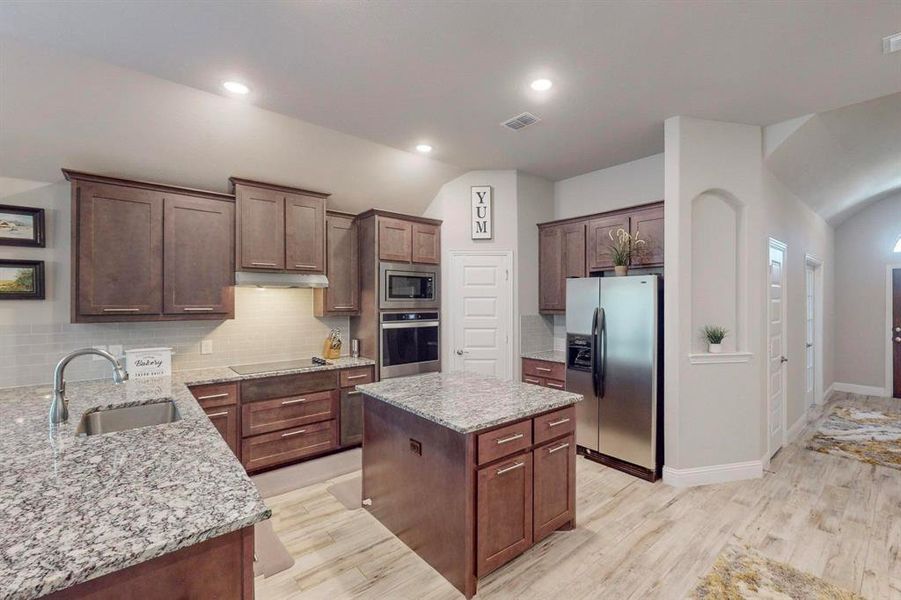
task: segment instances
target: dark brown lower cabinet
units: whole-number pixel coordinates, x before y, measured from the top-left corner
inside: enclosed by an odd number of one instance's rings
[[[337,423],[334,419],[292,429],[259,435],[242,439],[242,459],[246,470],[252,471],[285,463],[298,459],[325,453],[337,447]]]
[[[216,384],[192,386],[190,390],[212,423],[222,436],[236,457],[240,459],[240,440],[238,387],[236,383],[225,383],[223,384]]]
[[[225,440],[236,457],[240,457],[240,450],[238,420],[238,406],[224,406],[204,409],[207,416]]]
[[[571,435],[536,448],[533,453],[534,486],[533,493],[534,543],[540,541],[564,525],[575,520],[575,453],[571,451],[575,446],[574,437]]]
[[[340,407],[340,447],[346,447],[355,446],[361,444],[363,439],[363,417],[362,392],[351,389],[341,390]]]
[[[514,456],[493,466],[480,469],[478,473],[477,496],[478,529],[477,538],[477,576],[481,577],[491,572],[522,553],[532,545],[533,537],[532,519],[533,513],[533,463],[531,451]]]

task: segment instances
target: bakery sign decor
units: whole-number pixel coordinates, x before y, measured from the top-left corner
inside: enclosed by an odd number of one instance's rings
[[[471,209],[472,227],[471,237],[473,240],[486,239],[492,239],[493,234],[492,221],[492,190],[491,186],[473,186],[471,189]]]

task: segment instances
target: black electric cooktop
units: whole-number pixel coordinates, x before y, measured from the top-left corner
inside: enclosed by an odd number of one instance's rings
[[[326,365],[332,364],[318,357],[313,358],[250,364],[246,365],[231,366],[230,369],[241,375],[249,375],[268,372],[298,369]]]

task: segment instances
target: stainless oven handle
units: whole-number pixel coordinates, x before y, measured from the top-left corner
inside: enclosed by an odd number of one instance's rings
[[[432,321],[417,321],[397,322],[381,323],[381,329],[400,329],[426,327],[438,327],[440,322],[437,320]]]

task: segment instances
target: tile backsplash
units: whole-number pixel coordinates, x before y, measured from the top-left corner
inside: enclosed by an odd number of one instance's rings
[[[520,348],[521,352],[532,352],[546,350],[553,348],[554,340],[554,323],[552,317],[541,315],[521,315],[520,344]]]
[[[331,328],[340,328],[345,345],[341,353],[349,353],[349,323],[347,317],[315,318],[312,314],[312,289],[274,289],[236,288],[236,314],[234,320],[218,321],[81,324],[60,323],[42,324],[0,324],[0,387],[50,383],[57,360],[72,350],[88,346],[121,346],[125,349],[149,347],[173,347],[173,370],[298,358],[321,354],[323,341]],[[103,378],[111,374],[110,366],[105,360],[79,356],[65,371],[68,380]],[[212,342],[212,353],[201,354],[202,341]]]

